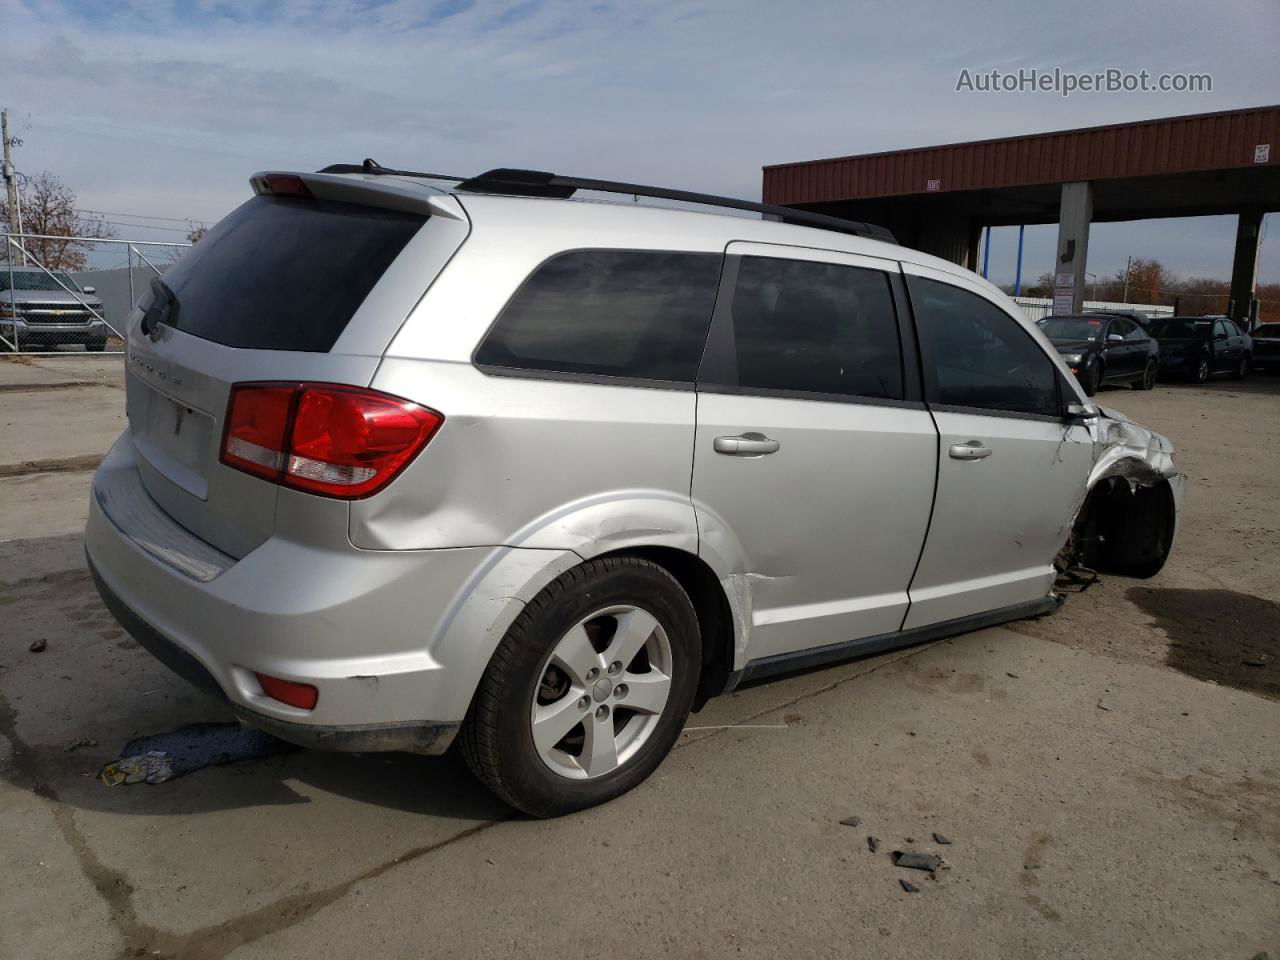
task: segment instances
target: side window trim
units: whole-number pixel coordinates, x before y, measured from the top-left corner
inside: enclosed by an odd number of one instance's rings
[[[727,247],[710,329],[697,375],[696,388],[700,392],[906,408],[923,409],[925,405],[919,349],[900,263],[836,251],[739,241],[732,241]],[[742,261],[747,256],[768,257],[834,265],[881,272],[887,277],[896,322],[903,379],[903,399],[898,399],[794,390],[739,386],[732,305]]]

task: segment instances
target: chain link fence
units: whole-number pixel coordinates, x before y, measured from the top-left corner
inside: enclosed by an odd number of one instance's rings
[[[154,277],[161,276],[191,244],[187,243],[0,233],[0,352],[31,354],[80,351],[97,353],[123,351],[124,322]]]

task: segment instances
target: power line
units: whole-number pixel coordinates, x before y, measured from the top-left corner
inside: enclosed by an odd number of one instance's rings
[[[155,221],[162,221],[180,223],[186,223],[199,222],[190,218],[174,218],[155,215],[138,215],[127,213],[123,213],[93,210],[85,208],[76,208],[76,212],[97,215],[108,217],[121,217],[133,219],[139,219]]]

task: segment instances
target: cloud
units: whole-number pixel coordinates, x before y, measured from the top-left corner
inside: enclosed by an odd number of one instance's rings
[[[25,141],[18,158],[24,168],[53,170],[77,189],[85,207],[215,220],[246,196],[248,174],[269,167],[310,167],[373,156],[384,164],[465,174],[495,166],[524,166],[758,197],[761,164],[1257,104],[1278,99],[1273,52],[1280,33],[1272,0],[1228,0],[1215,6],[1140,0],[1123,5],[1096,0],[1052,8],[1005,0],[979,0],[970,4],[815,2],[782,5],[758,0],[697,0],[685,3],[583,0],[279,0],[135,0],[114,4],[0,0],[0,53],[7,103]],[[958,71],[1029,66],[1207,71],[1215,75],[1212,95],[984,96],[953,92]]]

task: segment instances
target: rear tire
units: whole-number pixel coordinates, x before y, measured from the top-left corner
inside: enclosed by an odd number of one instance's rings
[[[476,777],[509,805],[534,817],[558,816],[606,802],[637,786],[656,769],[678,739],[696,694],[701,658],[701,641],[695,609],[681,586],[663,567],[636,557],[611,557],[589,561],[559,576],[527,605],[504,636],[485,671],[463,725],[459,741],[463,757]]]

